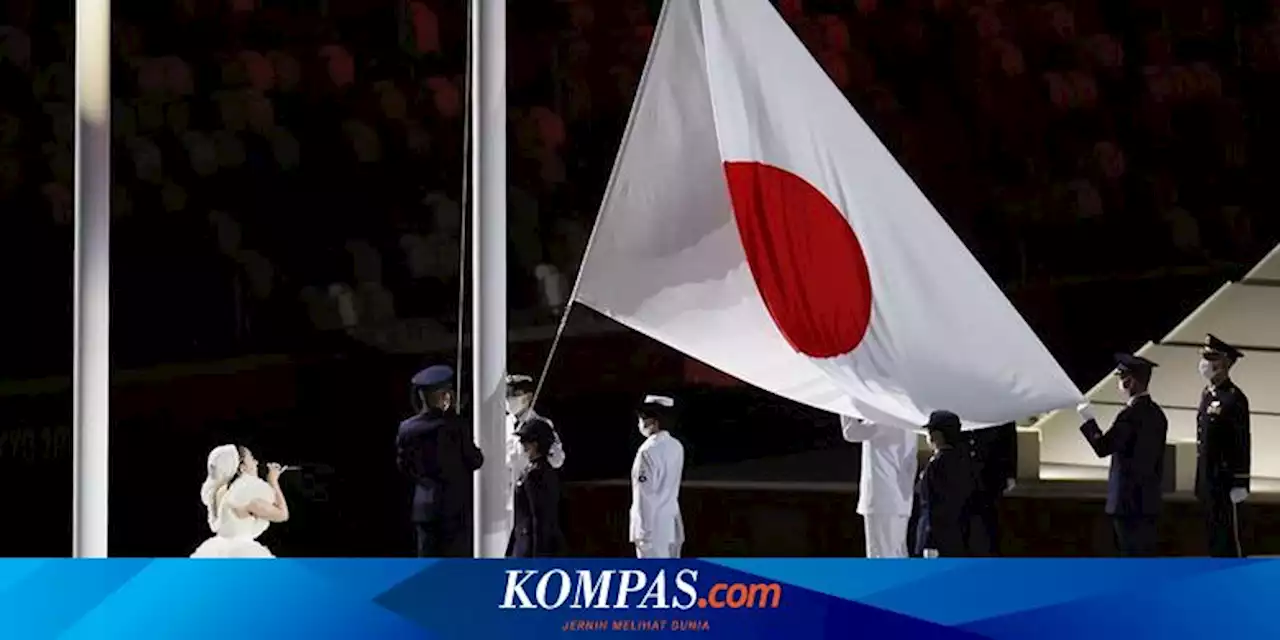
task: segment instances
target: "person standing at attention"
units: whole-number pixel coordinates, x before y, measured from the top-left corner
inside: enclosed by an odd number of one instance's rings
[[[917,526],[916,546],[917,555],[927,558],[948,557],[965,557],[969,547],[965,537],[968,523],[970,502],[974,488],[974,478],[971,459],[962,446],[962,430],[959,416],[949,411],[933,411],[925,427],[933,454],[921,475],[917,487],[920,510]]]
[[[1251,439],[1249,402],[1247,396],[1231,379],[1230,371],[1244,355],[1237,349],[1209,333],[1202,350],[1199,371],[1208,384],[1202,392],[1197,413],[1197,450],[1196,495],[1205,512],[1210,557],[1244,557],[1241,543],[1238,505],[1246,500],[1250,491]]]
[[[638,558],[679,558],[685,538],[679,503],[679,494],[684,464],[684,447],[669,431],[674,423],[674,400],[668,397],[649,395],[637,410],[638,429],[645,439],[637,452],[631,471],[632,500],[630,511],[630,540],[636,547]]]

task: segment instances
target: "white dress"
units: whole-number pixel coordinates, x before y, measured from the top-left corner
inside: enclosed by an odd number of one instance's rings
[[[234,481],[221,498],[216,519],[212,527],[215,535],[200,545],[190,557],[197,558],[273,558],[273,554],[256,540],[270,526],[268,521],[252,516],[243,518],[236,515],[234,509],[241,508],[258,499],[270,502],[274,499],[274,490],[261,478],[242,476]]]

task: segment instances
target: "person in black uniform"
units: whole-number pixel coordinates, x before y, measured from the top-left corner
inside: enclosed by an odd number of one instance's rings
[[[1239,350],[1212,335],[1207,335],[1199,366],[1200,373],[1209,382],[1201,396],[1197,413],[1197,447],[1196,496],[1205,509],[1210,557],[1243,557],[1239,534],[1238,505],[1248,497],[1250,486],[1251,441],[1249,403],[1245,394],[1230,378],[1230,370],[1243,355]]]
[[[517,435],[529,462],[514,487],[514,523],[506,553],[506,557],[556,557],[564,554],[565,540],[561,529],[559,512],[560,492],[559,471],[549,462],[549,455],[556,438],[551,426],[544,420],[533,420],[523,424]]]
[[[925,427],[934,452],[920,476],[916,489],[919,508],[916,539],[916,555],[926,557],[962,557],[967,554],[968,546],[965,539],[969,514],[969,505],[974,488],[973,463],[962,445],[961,421],[954,413],[947,411],[933,411]]]
[[[437,365],[420,371],[412,379],[416,414],[400,423],[396,444],[398,469],[413,483],[411,518],[415,528],[418,557],[470,557],[472,542],[470,538],[472,474],[483,465],[483,455],[472,439],[468,422],[455,412],[454,372],[449,366]]]
[[[1079,408],[1084,422],[1080,429],[1098,457],[1111,456],[1105,511],[1112,519],[1120,556],[1143,557],[1157,555],[1157,520],[1163,501],[1162,486],[1164,453],[1168,424],[1164,412],[1151,397],[1148,390],[1155,363],[1138,356],[1116,354],[1118,384],[1127,404],[1118,414],[1109,430],[1103,433],[1087,403]]]
[[[999,500],[1015,486],[1017,462],[1017,434],[1015,422],[987,428],[972,430],[965,433],[970,457],[973,461],[976,481],[966,539],[972,556],[999,556],[1000,535],[999,524]]]

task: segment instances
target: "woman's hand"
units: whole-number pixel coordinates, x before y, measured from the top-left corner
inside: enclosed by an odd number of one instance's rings
[[[281,465],[277,463],[267,463],[267,481],[273,485],[277,485],[283,469]]]

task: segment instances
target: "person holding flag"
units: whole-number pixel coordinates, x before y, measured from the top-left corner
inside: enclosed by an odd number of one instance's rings
[[[1016,422],[1008,422],[1000,425],[967,431],[966,436],[968,452],[974,463],[977,485],[971,507],[971,517],[967,536],[973,556],[1000,556],[1000,514],[999,503],[1015,486],[1018,454]]]
[[[1164,412],[1151,397],[1148,390],[1155,363],[1139,356],[1118,353],[1116,372],[1121,393],[1126,399],[1126,405],[1116,417],[1110,429],[1104,433],[1099,427],[1091,409],[1087,404],[1081,405],[1079,412],[1084,421],[1081,432],[1099,457],[1111,456],[1106,507],[1106,513],[1112,518],[1118,547],[1122,556],[1138,557],[1155,555],[1158,543],[1157,518],[1162,506],[1162,485],[1164,452],[1168,426]]]
[[[909,430],[878,425],[847,416],[841,416],[842,435],[846,441],[861,443],[860,483],[857,513],[862,516],[864,523],[866,558],[908,558],[907,535],[913,502],[914,482],[917,468],[918,438],[916,433]]]

